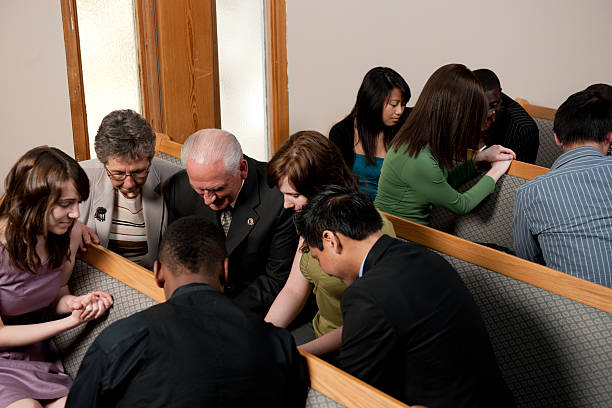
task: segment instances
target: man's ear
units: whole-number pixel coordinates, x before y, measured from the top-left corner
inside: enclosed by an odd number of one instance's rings
[[[158,260],[156,260],[153,266],[153,270],[154,278],[158,287],[163,288],[164,288],[165,282],[164,272],[162,271],[161,264]]]
[[[559,141],[558,137],[557,137],[556,133],[553,133],[555,142],[559,147],[563,147],[563,143]]]
[[[334,252],[334,253],[339,254],[342,252],[342,243],[337,235],[333,232],[328,230],[324,230],[322,235],[323,247],[325,248],[326,246]]]
[[[239,169],[240,175],[243,180],[247,178],[248,172],[248,163],[245,159],[241,159],[240,162]]]

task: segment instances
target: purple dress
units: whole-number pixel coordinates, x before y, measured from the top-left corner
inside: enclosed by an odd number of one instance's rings
[[[72,382],[69,376],[65,373],[56,348],[51,339],[31,345],[15,348],[11,350],[0,350],[0,407],[4,407],[18,400],[26,398],[41,399],[56,399],[67,395]],[[46,264],[35,274],[9,266],[9,257],[5,248],[0,244],[0,315],[5,325],[36,323],[30,319],[37,312],[49,306],[56,298],[62,285],[62,274],[63,266],[54,270],[49,270]]]

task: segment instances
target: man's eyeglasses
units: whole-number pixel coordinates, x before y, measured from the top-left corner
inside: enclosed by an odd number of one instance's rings
[[[118,172],[113,172],[109,171],[105,164],[104,166],[106,171],[108,175],[112,180],[119,181],[124,181],[129,175],[134,179],[139,179],[141,180],[147,177],[150,167],[150,163],[147,168],[131,172],[132,173]]]

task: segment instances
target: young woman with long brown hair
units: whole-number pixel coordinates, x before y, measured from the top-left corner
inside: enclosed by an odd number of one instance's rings
[[[0,406],[17,407],[63,407],[72,381],[64,371],[55,347],[49,339],[58,334],[102,315],[113,303],[111,296],[102,292],[94,292],[80,296],[71,295],[67,286],[75,261],[75,256],[81,241],[81,226],[74,222],[79,216],[79,202],[87,198],[89,191],[89,183],[86,175],[75,160],[56,148],[41,146],[29,151],[17,161],[6,178],[5,191],[0,208],[0,385]],[[41,322],[41,315],[46,308],[57,314],[68,314],[63,319]]]
[[[285,208],[292,208],[298,212],[315,196],[325,190],[326,186],[333,184],[352,188],[357,192],[357,178],[346,165],[337,148],[328,138],[315,131],[302,131],[291,136],[280,148],[267,164],[268,184],[277,185],[284,196]],[[312,322],[314,334],[317,338],[301,346],[304,350],[316,355],[322,355],[338,350],[341,343],[342,314],[340,308],[340,299],[347,286],[338,279],[324,273],[319,264],[309,253],[302,253],[300,249],[304,241],[300,239],[288,280],[276,298],[265,318],[265,320],[279,327],[287,327],[301,311],[311,292],[315,293],[318,311]],[[391,223],[383,216],[383,233],[395,236]]]
[[[457,214],[466,214],[494,190],[495,183],[507,170],[515,155],[513,151],[498,145],[492,146],[467,160],[467,149],[476,145],[487,115],[488,101],[480,83],[469,69],[460,64],[448,64],[434,72],[425,85],[409,117],[394,139],[382,166],[378,195],[375,200],[376,207],[382,211],[427,225],[432,204],[443,207]],[[483,163],[490,163],[490,169],[473,187],[464,193],[459,193],[455,188],[477,174],[477,166]]]

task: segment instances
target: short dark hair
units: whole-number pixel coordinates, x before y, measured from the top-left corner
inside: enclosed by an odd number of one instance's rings
[[[593,91],[598,93],[605,98],[612,101],[612,86],[602,83],[596,83],[598,84],[593,84],[587,87],[585,90],[589,91]]]
[[[362,144],[367,163],[374,164],[376,155],[376,149],[379,132],[383,131],[385,148],[388,148],[395,133],[395,127],[386,127],[382,120],[382,111],[390,96],[391,90],[398,88],[402,95],[401,105],[405,106],[410,99],[411,93],[409,86],[401,75],[389,67],[375,67],[366,73],[357,94],[356,102],[350,115],[354,118],[358,136]]]
[[[440,167],[445,166],[452,169],[455,161],[464,161],[467,157],[467,147],[474,148],[481,133],[481,129],[486,120],[488,108],[488,101],[481,84],[470,70],[462,64],[448,64],[437,69],[427,81],[410,115],[391,143],[396,153],[401,147],[410,157],[416,157],[422,149],[428,146]]]
[[[349,187],[343,186],[330,185],[322,192],[308,202],[301,212],[296,213],[294,220],[298,234],[304,238],[304,243],[310,247],[322,248],[322,237],[323,231],[327,230],[340,233],[354,240],[362,240],[381,229],[383,224],[381,216],[367,196]]]
[[[217,226],[202,216],[189,216],[177,220],[169,226],[162,240],[159,258],[160,263],[164,264],[175,276],[184,273],[198,274],[211,278],[217,278],[224,268],[224,260],[227,256],[225,245],[225,236]]]
[[[103,118],[95,138],[94,148],[99,161],[106,164],[110,157],[115,157],[126,158],[131,160],[140,159],[147,159],[151,160],[155,154],[156,135],[149,123],[140,115],[135,111],[128,109],[112,111]]]
[[[478,69],[473,71],[474,74],[481,83],[485,91],[488,91],[496,89],[501,89],[500,81],[496,74],[492,71],[488,69]]]
[[[581,142],[588,141],[599,143],[604,142],[607,134],[612,131],[612,101],[606,98],[599,92],[587,90],[583,90],[570,96],[558,109],[554,117],[553,129],[559,141],[565,145],[569,145]]]
[[[289,183],[297,192],[303,195],[309,200],[325,189],[325,186],[332,184],[358,188],[357,177],[347,166],[337,146],[321,133],[314,131],[301,131],[292,135],[278,150],[267,164],[267,181],[270,186],[279,186],[282,178],[286,176]]]

